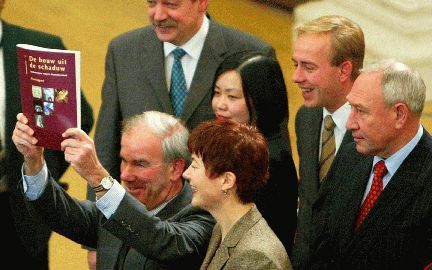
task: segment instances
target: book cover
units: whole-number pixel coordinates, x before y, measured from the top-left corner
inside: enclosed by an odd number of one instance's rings
[[[35,132],[35,136],[38,140],[38,145],[47,148],[57,150],[61,150],[62,134],[66,129],[73,127],[81,128],[80,101],[80,51],[63,50],[44,48],[26,44],[18,44],[17,47],[20,88],[22,111],[29,120],[29,125]]]

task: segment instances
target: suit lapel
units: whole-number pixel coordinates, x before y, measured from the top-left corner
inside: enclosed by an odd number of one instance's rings
[[[322,197],[330,191],[333,187],[333,183],[329,183],[334,180],[330,179],[324,179],[324,182],[323,182],[320,187],[318,182],[317,185],[319,192],[318,198]],[[350,131],[346,131],[346,132],[341,143],[340,148],[343,148],[343,146],[353,141],[352,134]],[[329,174],[331,173],[330,172],[337,162],[342,162],[344,161],[339,161],[339,156],[341,152],[342,151],[338,151],[332,164],[329,170]],[[317,162],[317,164],[317,179],[319,179],[318,173],[319,167]]]
[[[344,187],[337,192],[341,192],[344,204],[343,208],[338,214],[336,222],[339,224],[337,230],[339,230],[340,246],[345,246],[345,244],[351,240],[353,236],[355,223],[358,215],[365,189],[371,172],[373,157],[369,156],[361,156],[361,159],[356,161],[352,167],[347,169],[349,173],[345,179],[349,183],[342,185],[342,183],[338,184]]]
[[[315,216],[317,227],[315,231],[319,251],[318,253],[326,254],[329,250],[328,245],[335,242],[340,249],[345,248],[348,242],[352,239],[355,221],[357,217],[358,211],[362,198],[370,173],[373,157],[359,154],[356,150],[354,143],[342,146],[328,175],[328,178],[321,187],[318,198],[313,206],[316,212]],[[320,223],[328,225],[321,227]],[[324,212],[319,209],[326,209]]]
[[[210,19],[209,30],[193,78],[188,95],[185,101],[183,113],[181,119],[186,122],[192,115],[195,110],[204,98],[211,91],[214,80],[214,75],[219,65],[223,59],[223,55],[227,52],[227,47],[220,31],[219,24]],[[140,57],[141,72],[145,78],[152,85],[153,93],[159,100],[164,111],[173,115],[173,110],[169,94],[169,90],[164,76],[159,76],[161,71],[165,71],[164,60],[165,58],[163,48],[163,43],[159,41],[155,33],[151,33],[151,38],[146,39],[144,34],[141,42],[142,46],[142,53]],[[152,63],[150,66],[148,63]]]
[[[219,225],[217,224],[214,228],[212,235],[206,254],[206,256],[203,262],[201,269],[207,269],[212,262],[212,266],[216,266],[216,269],[222,269],[226,262],[229,258],[228,249],[224,248],[221,248],[218,252],[218,249],[220,245],[222,236],[221,233],[221,229]]]
[[[126,257],[127,251],[126,247],[123,246],[123,242],[118,238],[106,230],[101,226],[99,228],[98,235],[99,239],[97,244],[106,243],[110,243],[107,245],[98,245],[97,249],[98,251],[97,255],[98,259],[97,259],[100,269],[112,269],[116,266],[119,261],[123,261]]]
[[[405,208],[409,207],[416,195],[423,186],[426,178],[422,174],[427,172],[427,168],[431,161],[430,148],[431,140],[430,136],[425,130],[421,139],[417,145],[400,166],[376,202],[374,206],[366,217],[358,231],[354,235],[352,239],[344,249],[345,254],[350,254],[351,251],[355,250],[356,246],[361,245],[363,241],[368,241],[372,238],[378,237],[382,235],[381,231],[388,230],[391,226],[391,224],[398,214],[403,213]]]
[[[345,133],[345,134],[341,143],[341,146],[349,143],[354,141],[352,136],[352,132],[348,130]]]
[[[322,108],[318,108],[320,109],[315,109],[311,111],[310,125],[308,127],[310,130],[310,143],[305,144],[305,157],[313,158],[313,162],[309,162],[311,167],[310,168],[312,177],[310,178],[315,180],[310,182],[311,188],[307,190],[315,193],[313,197],[318,199],[318,192],[320,188],[319,181],[319,153],[321,129],[322,117]]]
[[[140,64],[141,68],[141,72],[144,81],[147,80],[151,84],[153,93],[159,100],[162,107],[163,111],[173,115],[173,110],[169,96],[169,92],[165,77],[165,58],[163,48],[163,44],[157,37],[153,30],[150,34],[150,38],[145,38],[148,36],[143,33],[141,42],[142,46],[139,64]]]
[[[337,179],[333,180],[333,179],[330,180],[331,176],[329,179],[324,179],[324,182],[318,187],[319,189],[317,200],[326,196],[327,193],[331,191],[334,187],[334,183],[329,183],[332,181],[339,180]],[[353,140],[353,139],[351,131],[347,130],[344,136],[340,146],[340,150],[346,145],[354,141]],[[340,157],[342,151],[338,151],[332,164],[330,168],[329,173],[330,175],[330,172],[337,162],[345,162],[343,160],[339,161],[339,155]],[[318,165],[317,168],[317,179],[319,179],[318,172]],[[360,177],[363,171],[359,172],[360,174],[356,175]],[[356,166],[360,164],[356,163],[353,165]],[[362,181],[357,181],[358,184]],[[357,157],[361,158],[361,155]],[[320,123],[319,127],[322,124]],[[321,117],[321,121],[322,123],[322,119]],[[364,169],[366,168],[362,168],[360,169]]]
[[[2,21],[3,27],[3,44],[4,66],[5,82],[6,92],[5,129],[5,136],[11,137],[15,124],[16,115],[21,111],[21,107],[19,85],[19,80],[17,70],[17,54],[15,45],[17,42],[13,27],[6,22]],[[17,150],[13,144],[8,144],[10,145],[6,145],[6,156],[13,156],[7,153]]]
[[[223,55],[227,52],[227,47],[220,31],[220,27],[218,23],[212,20],[210,20],[209,30],[197,65],[189,91],[189,92],[185,101],[183,113],[181,117],[185,122],[190,118],[195,110],[204,98],[207,95],[211,95],[212,88],[216,71],[218,67],[223,60]]]
[[[229,259],[230,255],[230,249],[235,248],[243,237],[262,217],[262,216],[254,204],[252,209],[247,213],[238,221],[234,225],[230,230],[221,244],[219,248],[213,246],[212,249],[216,249],[215,254],[213,258],[206,256],[206,259],[211,260],[211,269],[223,269],[225,265]],[[213,242],[217,244],[220,243],[221,236],[217,236],[216,240],[220,240]],[[220,231],[216,233],[220,233]]]
[[[185,182],[183,187],[179,194],[168,203],[157,215],[160,219],[165,220],[171,218],[176,215],[179,211],[179,209],[182,209],[188,205],[189,205],[192,197],[190,186],[188,182]]]
[[[191,191],[188,182],[186,182],[182,189],[180,193],[165,206],[156,216],[162,220],[166,220],[172,217],[178,213],[178,209],[181,209],[188,205],[191,199]],[[122,249],[127,248],[125,253],[124,268],[125,270],[130,269],[143,269],[148,260],[149,259],[138,252],[134,249],[124,245],[120,251],[120,247],[118,252],[125,251]]]

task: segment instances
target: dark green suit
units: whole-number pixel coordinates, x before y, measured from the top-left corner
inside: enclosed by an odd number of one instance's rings
[[[9,260],[14,269],[48,269],[48,243],[51,232],[47,227],[40,225],[42,223],[31,218],[26,214],[21,214],[25,207],[22,201],[22,195],[16,192],[18,182],[21,178],[21,168],[23,161],[22,156],[17,150],[11,139],[16,121],[16,115],[21,111],[21,107],[17,61],[16,45],[22,43],[51,48],[65,49],[63,42],[59,37],[14,25],[2,21],[3,30],[2,37],[2,44],[3,50],[6,94],[5,127],[6,178],[9,188],[9,192],[0,193],[0,209],[3,228],[1,234],[3,244],[4,242],[2,263],[6,264]],[[68,163],[64,159],[63,153],[59,151],[45,150],[45,157],[54,179],[59,179],[68,167]],[[93,123],[93,111],[83,95],[81,99],[82,113],[82,129],[87,132],[91,130]]]

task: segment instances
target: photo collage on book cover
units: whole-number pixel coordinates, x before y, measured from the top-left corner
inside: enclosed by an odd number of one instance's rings
[[[34,115],[35,119],[36,127],[41,128],[45,128],[45,121],[46,117],[49,117],[55,114],[55,110],[56,106],[55,103],[68,103],[68,91],[65,89],[60,89],[44,87],[39,86],[35,85],[32,85],[32,91],[34,110],[35,114]]]

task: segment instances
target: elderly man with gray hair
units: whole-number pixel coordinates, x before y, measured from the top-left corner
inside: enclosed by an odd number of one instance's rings
[[[24,157],[22,188],[28,207],[56,232],[80,244],[97,249],[96,268],[102,269],[198,269],[203,260],[214,224],[214,220],[209,213],[190,205],[192,194],[189,184],[183,180],[182,174],[190,160],[190,154],[187,147],[189,133],[186,127],[176,118],[168,114],[154,111],[148,111],[128,119],[124,124],[121,139],[121,147],[119,155],[121,159],[121,184],[113,179],[102,166],[97,156],[93,140],[82,131],[75,128],[69,129],[62,135],[66,138],[62,143],[65,159],[87,182],[94,190],[97,198],[96,202],[86,200],[82,201],[68,195],[54,180],[49,172],[44,160],[42,148],[35,145],[37,140],[33,135],[33,131],[27,124],[27,118],[20,113],[12,138],[18,150]]]
[[[351,112],[346,125],[353,135],[354,143],[345,145],[340,152],[327,176],[332,184],[323,190],[313,209],[315,241],[309,269],[429,269],[432,257],[432,138],[421,124],[421,116],[424,105],[426,88],[424,82],[418,72],[404,64],[393,60],[386,60],[362,70],[347,98],[351,106]]]

